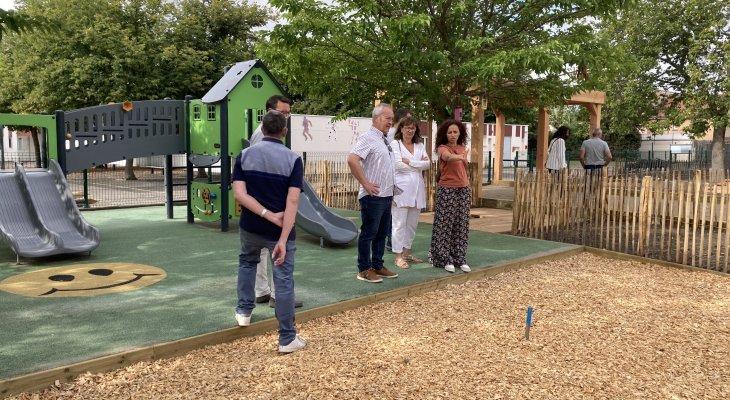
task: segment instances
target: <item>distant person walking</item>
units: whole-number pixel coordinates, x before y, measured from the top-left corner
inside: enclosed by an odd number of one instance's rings
[[[548,155],[546,163],[546,168],[552,172],[557,172],[568,167],[566,157],[566,141],[570,133],[570,129],[566,126],[560,126],[555,133],[551,142],[548,148]]]
[[[447,120],[438,127],[436,141],[439,168],[430,254],[431,262],[434,267],[441,268],[453,273],[457,264],[463,272],[470,272],[471,268],[466,263],[466,255],[468,244],[469,225],[471,198],[471,191],[468,185],[467,167],[468,163],[467,133],[464,124],[455,120]]]
[[[390,105],[381,103],[372,110],[372,127],[359,136],[347,159],[348,165],[352,173],[360,184],[358,199],[360,204],[362,225],[358,241],[358,270],[357,279],[371,283],[381,283],[383,278],[397,278],[398,274],[388,270],[384,265],[383,257],[385,249],[385,241],[391,221],[391,207],[394,191],[394,165],[391,145],[386,140],[386,134],[393,123],[393,111]]]
[[[400,121],[391,144],[395,161],[395,184],[402,192],[394,196],[394,201],[391,209],[392,217],[392,249],[395,254],[395,265],[401,268],[410,268],[409,262],[419,263],[424,262],[419,258],[412,255],[412,247],[421,210],[426,207],[425,183],[422,172],[430,168],[430,160],[421,136],[418,122],[415,118],[408,116]]]
[[[595,128],[592,132],[592,137],[583,142],[580,151],[579,159],[584,168],[588,171],[599,170],[608,165],[612,160],[612,155],[608,145],[602,138],[602,130],[599,128]]]
[[[276,294],[275,315],[279,323],[279,352],[289,353],[303,349],[307,342],[298,335],[294,324],[295,314],[294,280],[293,275],[296,248],[295,244],[296,234],[294,227],[299,198],[303,184],[303,160],[295,153],[283,145],[282,140],[287,133],[287,118],[279,111],[270,111],[263,117],[262,130],[265,136],[261,143],[243,150],[236,160],[233,175],[233,190],[235,198],[243,207],[239,223],[240,248],[237,287],[238,298],[235,316],[238,326],[250,326],[252,312],[255,307],[255,295],[256,269],[261,257],[261,250],[266,247],[274,260],[273,273]]]

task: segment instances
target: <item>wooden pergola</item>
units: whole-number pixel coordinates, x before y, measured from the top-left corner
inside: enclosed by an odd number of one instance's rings
[[[598,91],[578,92],[565,103],[569,105],[582,105],[588,110],[590,117],[590,130],[600,127],[602,105],[605,103],[605,92]],[[492,110],[496,116],[494,161],[493,166],[493,181],[496,185],[502,182],[502,168],[504,137],[506,129],[505,114],[498,109],[494,108]],[[538,114],[536,166],[538,170],[544,169],[547,156],[550,118],[548,109],[540,106]],[[471,154],[482,154],[485,133],[484,116],[484,110],[481,106],[481,101],[478,97],[472,105],[472,119]],[[478,164],[478,172],[484,168],[484,162],[483,157],[475,157]]]

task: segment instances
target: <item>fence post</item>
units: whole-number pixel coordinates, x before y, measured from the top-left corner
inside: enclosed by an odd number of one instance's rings
[[[174,198],[173,183],[173,164],[172,155],[167,154],[169,155],[165,155],[164,176],[165,187],[166,207],[167,219],[174,219],[173,202]]]
[[[84,208],[89,208],[89,204],[88,183],[88,170],[84,168],[83,173],[83,200],[84,200],[83,204]]]
[[[489,153],[488,157],[489,157],[488,163],[489,167],[488,172],[488,184],[491,184],[492,182],[493,166],[493,162],[492,153],[490,150]]]
[[[513,177],[517,175],[518,166],[519,158],[519,154],[516,150],[515,154],[514,163],[514,172]]]

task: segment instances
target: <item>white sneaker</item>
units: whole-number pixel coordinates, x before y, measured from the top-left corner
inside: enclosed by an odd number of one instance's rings
[[[295,352],[302,349],[306,347],[307,343],[303,337],[297,335],[293,341],[286,345],[280,345],[278,351],[281,353],[290,353]]]
[[[247,315],[236,313],[235,316],[238,326],[249,326],[251,321],[251,315],[245,316]]]
[[[455,272],[455,268],[453,264],[449,264],[444,267],[444,268],[447,272],[451,272],[451,273]]]
[[[466,273],[471,272],[471,268],[466,264],[464,264],[460,266],[460,268],[461,270]]]

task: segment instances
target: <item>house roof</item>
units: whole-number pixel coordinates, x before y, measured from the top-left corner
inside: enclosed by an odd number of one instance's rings
[[[283,89],[264,64],[259,60],[247,60],[249,61],[239,62],[233,65],[224,75],[201,99],[203,103],[214,103],[219,102],[225,98],[240,82],[248,73],[252,69],[258,67],[264,70],[269,77],[273,82],[282,95],[288,96],[288,93]]]

